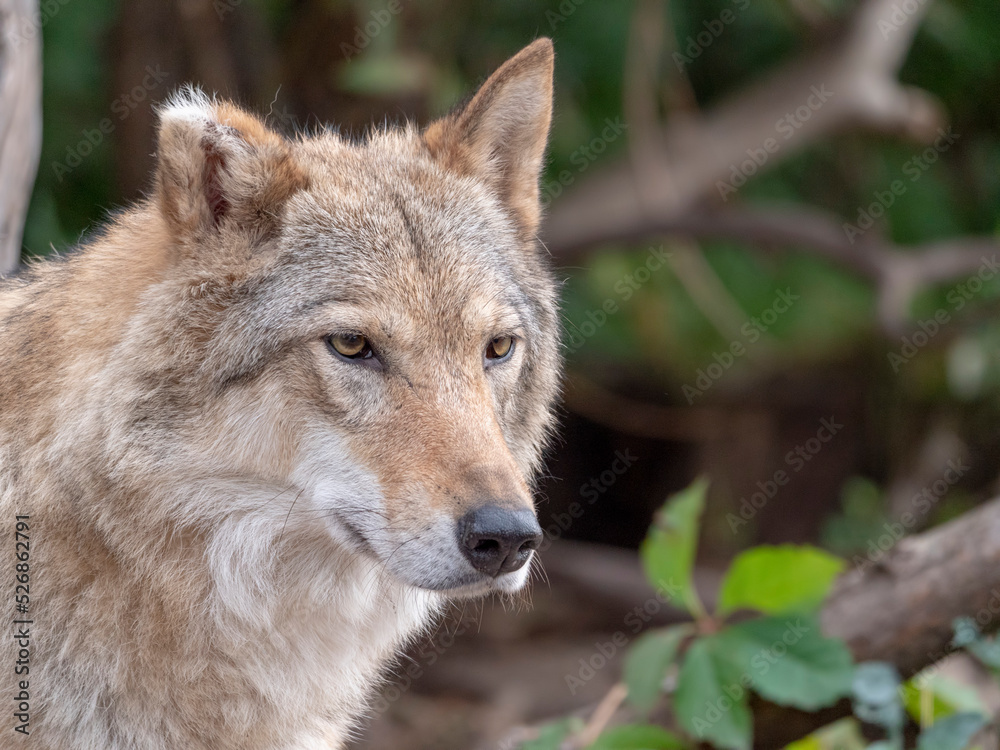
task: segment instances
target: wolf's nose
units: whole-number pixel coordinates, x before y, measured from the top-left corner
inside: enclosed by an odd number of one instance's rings
[[[458,521],[458,541],[464,555],[477,570],[493,577],[520,569],[527,561],[532,551],[537,548],[542,538],[542,532],[533,512],[528,509],[510,510],[492,504],[482,506],[469,512]]]

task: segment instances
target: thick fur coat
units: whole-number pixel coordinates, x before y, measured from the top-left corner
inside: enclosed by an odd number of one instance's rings
[[[531,488],[549,428],[559,373],[556,289],[536,237],[540,217],[538,183],[551,114],[553,51],[542,38],[500,67],[466,106],[427,128],[386,129],[354,144],[329,131],[287,140],[251,114],[188,89],[161,108],[154,189],[148,200],[124,211],[79,250],[0,282],[0,512],[3,580],[15,578],[15,515],[29,516],[22,529],[30,544],[28,613],[28,673],[12,674],[24,646],[9,636],[0,640],[3,747],[49,750],[266,750],[342,748],[390,660],[451,598],[519,590],[531,564],[492,577],[475,571],[460,548],[455,523],[485,498],[511,509],[532,509]],[[329,342],[336,335],[361,336],[375,354],[363,362],[338,355]],[[10,710],[28,704],[27,734],[15,732]],[[513,342],[505,359],[488,354],[497,340]]]

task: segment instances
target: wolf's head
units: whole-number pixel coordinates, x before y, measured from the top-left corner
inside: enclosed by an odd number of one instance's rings
[[[338,544],[378,560],[395,578],[414,586],[461,596],[522,587],[539,534],[530,489],[550,423],[559,370],[556,291],[536,236],[540,215],[538,183],[551,115],[553,56],[551,41],[542,38],[505,63],[464,107],[421,131],[411,127],[374,133],[362,143],[350,143],[330,131],[289,141],[240,109],[190,91],[176,97],[162,109],[154,202],[170,240],[172,273],[183,294],[182,319],[163,318],[176,352],[194,346],[202,385],[200,462],[209,461],[221,470],[298,488],[296,514],[308,514]]]

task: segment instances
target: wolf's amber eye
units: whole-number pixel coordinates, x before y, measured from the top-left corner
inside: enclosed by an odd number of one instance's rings
[[[500,336],[492,340],[487,347],[485,355],[488,361],[496,361],[506,359],[512,352],[514,348],[514,339],[510,336]]]
[[[373,354],[372,350],[366,338],[358,334],[334,334],[328,337],[328,343],[335,352],[343,357],[350,359],[365,359],[370,358]]]

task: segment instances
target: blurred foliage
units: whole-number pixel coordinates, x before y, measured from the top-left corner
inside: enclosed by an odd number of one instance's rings
[[[823,541],[826,546],[841,553],[847,553],[859,550],[864,551],[865,546],[884,533],[883,525],[887,520],[882,494],[878,486],[870,480],[859,477],[853,477],[845,483],[841,495],[842,512],[829,518],[823,530]]]
[[[440,113],[473,87],[494,66],[537,34],[553,35],[558,51],[558,98],[546,183],[568,170],[575,182],[626,147],[627,136],[601,142],[599,155],[580,151],[598,137],[608,120],[621,121],[624,73],[634,1],[564,0],[466,3],[455,0],[412,0],[350,61],[337,57],[309,83],[325,88],[331,99],[346,95],[366,97],[387,112],[393,99],[417,94],[427,112]],[[941,100],[960,139],[888,208],[885,227],[897,241],[913,243],[960,234],[996,232],[1000,215],[1000,99],[983,95],[1000,85],[1000,46],[995,44],[1000,19],[991,3],[968,0],[935,0],[902,73],[903,80],[933,92]],[[104,138],[68,174],[56,175],[53,165],[64,164],[124,92],[113,91],[110,47],[121,6],[111,0],[66,3],[45,23],[45,142],[26,240],[29,255],[67,246],[102,218],[94,206],[110,209],[124,201],[114,177],[115,132]],[[775,258],[730,243],[707,246],[709,266],[747,317],[767,308],[776,288],[792,288],[801,298],[723,378],[718,398],[788,368],[871,354],[864,344],[872,338],[873,294],[866,284],[822,262],[792,255]],[[616,368],[658,378],[673,395],[730,342],[694,305],[683,283],[670,270],[658,272],[626,301],[615,285],[642,261],[646,248],[609,247],[585,269],[571,271],[565,297],[565,317],[570,330],[610,298],[622,306],[570,360],[588,363],[614,361]],[[661,59],[663,81],[686,75],[700,106],[707,106],[808,48],[815,41],[797,2],[712,0],[663,3],[661,12],[674,36],[666,40]],[[822,206],[851,221],[876,192],[903,175],[904,165],[924,147],[884,137],[850,134],[809,147],[750,180],[739,194],[743,201],[792,200]],[[898,375],[901,389],[915,398],[977,400],[993,397],[1000,386],[1000,362],[994,354],[1000,332],[992,317],[968,325],[959,352],[981,352],[978,368],[949,367],[949,347],[940,345]],[[234,13],[256,13],[285,58],[304,35],[300,22],[328,12],[360,29],[387,4],[378,0],[228,1]],[[735,9],[735,20],[679,72],[671,56],[725,9]],[[974,309],[995,309],[1000,295],[1000,279],[994,279],[960,318],[973,318]],[[847,0],[804,0],[814,13],[836,19],[851,8]],[[924,295],[913,312],[917,318],[947,304],[947,288]],[[882,359],[872,361],[880,376],[892,375]]]
[[[373,122],[410,117],[424,121],[454,105],[503,60],[535,36],[552,35],[557,48],[557,102],[544,188],[546,203],[595,174],[605,162],[626,154],[629,137],[623,106],[636,12],[653,13],[664,30],[653,82],[662,89],[661,115],[667,121],[679,114],[687,90],[693,106],[708,107],[825,40],[816,23],[840,21],[856,5],[848,0],[689,0],[683,1],[517,0],[501,3],[419,0],[394,0],[212,0],[220,42],[238,74],[233,95],[260,111],[288,111],[286,130],[309,128],[330,120],[356,135]],[[675,265],[685,248],[667,244],[601,247],[581,266],[567,268],[563,311],[567,340],[582,340],[567,350],[570,369],[598,374],[610,386],[639,388],[675,404],[779,404],[786,395],[777,384],[799,375],[820,390],[823,373],[848,372],[841,396],[861,398],[870,420],[857,460],[842,476],[861,473],[884,485],[896,475],[934,414],[946,410],[982,467],[1000,446],[995,428],[1000,382],[1000,275],[957,304],[955,283],[921,293],[912,307],[913,330],[943,309],[950,320],[919,354],[895,369],[886,357],[906,344],[906,338],[887,338],[875,328],[875,295],[870,283],[819,259],[793,251],[773,253],[731,242],[705,243],[702,273],[716,277],[726,299],[697,299]],[[986,95],[1000,85],[1000,15],[984,0],[934,0],[900,75],[903,80],[937,96],[959,140],[934,163],[913,173],[913,161],[927,146],[901,138],[850,131],[779,159],[740,188],[739,202],[800,202],[852,220],[896,179],[906,185],[879,223],[899,243],[918,243],[968,234],[997,235],[1000,219],[1000,98]],[[155,146],[149,108],[178,85],[211,69],[212,59],[178,24],[143,30],[118,1],[65,2],[44,21],[44,146],[24,244],[28,257],[70,247],[110,211],[140,196],[143,185],[123,176],[125,165],[148,165]],[[120,54],[124,41],[140,31],[177,52],[168,82],[126,112],[120,108],[135,59]],[[735,329],[770,308],[779,289],[796,295],[796,302],[752,341],[706,314],[706,306],[735,310]],[[737,340],[747,345],[704,395],[686,400],[684,389]],[[685,65],[674,61],[725,10],[735,18]],[[632,286],[625,283],[656,251],[673,255]],[[996,476],[981,469],[966,480],[980,493]],[[732,503],[739,490],[719,481],[715,491]],[[617,312],[600,313],[610,301]]]
[[[557,49],[557,101],[543,195],[554,202],[629,147],[623,104],[632,20],[639,7],[654,7],[666,30],[655,76],[665,92],[661,115],[669,121],[689,87],[693,106],[708,107],[823,41],[809,19],[842,19],[856,4],[850,0],[679,0],[641,5],[639,0],[514,0],[470,3],[463,0],[399,0],[401,10],[383,24],[389,2],[382,0],[219,0],[213,2],[233,66],[244,73],[264,67],[267,75],[226,92],[262,111],[290,109],[288,129],[316,127],[318,121],[335,121],[350,135],[377,121],[435,117],[465,97],[497,65],[535,36],[552,35]],[[823,526],[822,541],[841,555],[863,555],[891,520],[883,487],[904,468],[911,449],[934,423],[945,423],[972,446],[973,467],[956,498],[946,498],[922,525],[955,515],[995,482],[1000,364],[1000,275],[957,304],[956,283],[923,292],[912,306],[913,330],[945,309],[950,322],[906,364],[894,370],[886,356],[904,344],[875,330],[875,294],[869,283],[818,259],[790,252],[772,253],[731,242],[712,242],[698,249],[744,322],[770,308],[779,289],[792,292],[798,299],[737,357],[698,404],[774,404],[786,395],[781,378],[816,373],[813,391],[833,400],[820,376],[846,363],[852,377],[842,387],[861,400],[871,421],[858,437],[845,483],[829,488],[842,502]],[[889,238],[911,245],[961,235],[1000,235],[1000,96],[1000,13],[988,0],[934,0],[901,73],[902,80],[937,96],[958,139],[934,163],[914,174],[913,161],[927,145],[864,132],[847,132],[779,160],[739,189],[740,202],[796,202],[818,207],[851,221],[896,179],[907,184],[879,222]],[[44,143],[25,239],[27,257],[69,248],[111,210],[139,196],[122,174],[122,163],[143,163],[155,147],[150,129],[126,152],[124,130],[138,125],[139,115],[185,80],[197,82],[201,50],[174,24],[145,31],[180,51],[169,82],[133,109],[122,110],[121,40],[134,32],[122,2],[68,0],[44,21]],[[732,344],[732,332],[720,329],[672,266],[690,247],[658,244],[602,247],[583,264],[565,270],[563,310],[567,339],[582,334],[582,344],[568,347],[569,367],[684,405],[683,389]],[[754,648],[753,632],[730,638],[740,625],[728,625],[721,632],[682,648],[689,631],[653,633],[638,641],[627,673],[636,706],[649,707],[680,658],[692,674],[683,691],[717,691],[717,664],[732,666],[732,654]],[[734,566],[726,597],[731,606],[773,612],[776,582],[798,564],[818,574],[783,582],[791,590],[810,582],[819,588],[802,591],[802,607],[815,608],[840,563],[816,551],[759,549]],[[643,553],[652,580],[679,584],[672,595],[698,619],[709,619],[689,582],[705,488],[697,484],[660,515]],[[954,720],[943,729],[964,736],[974,704],[941,681],[932,688],[933,720]],[[736,10],[732,24],[680,68],[672,56],[725,10]],[[802,741],[796,748],[859,747],[856,724],[848,720]],[[631,737],[602,738],[596,746],[674,747],[675,737],[637,727]],[[750,717],[735,711],[724,746],[746,746]],[[581,727],[572,719],[549,727],[534,747],[550,747]],[[837,652],[831,690],[814,699],[817,706],[846,691]],[[254,29],[256,48],[241,46],[230,39],[237,21]],[[618,308],[587,336],[583,329],[610,301]],[[744,630],[768,626],[767,615],[741,624]],[[769,694],[768,682],[753,688],[773,699],[810,697]],[[650,271],[633,287],[624,281],[645,266]],[[656,254],[672,254],[667,264],[650,262]],[[895,696],[886,704],[902,723]],[[816,649],[833,648],[817,637]]]
[[[684,737],[644,724],[617,725],[603,731],[596,741],[587,741],[588,726],[576,717],[552,722],[539,729],[537,738],[520,745],[526,750],[557,750],[561,748],[679,750],[707,746],[728,750],[748,750],[755,745],[751,692],[777,705],[815,712],[850,697],[856,719],[880,731],[886,738],[868,746],[861,738],[856,720],[838,721],[788,746],[788,750],[902,750],[908,722],[919,723],[918,750],[965,750],[978,732],[992,722],[975,689],[954,682],[930,669],[904,684],[894,666],[884,662],[855,663],[845,642],[822,635],[818,614],[844,562],[809,546],[753,547],[737,557],[722,578],[718,607],[710,615],[693,594],[692,572],[708,482],[701,480],[666,501],[642,547],[642,555],[648,580],[664,596],[686,609],[694,621],[646,631],[630,646],[622,672],[627,699],[638,718],[648,717],[664,696],[669,696],[674,720]],[[955,620],[953,648],[962,648],[995,674],[1000,674],[1000,645],[992,638],[984,638],[972,618]]]
[[[59,250],[73,244],[86,229],[103,218],[95,210],[95,206],[107,207],[116,193],[113,171],[113,142],[105,138],[82,163],[60,179],[53,166],[65,163],[68,151],[77,149],[87,130],[92,128],[109,112],[109,61],[106,53],[110,31],[116,15],[118,3],[113,0],[94,0],[86,3],[72,2],[59,5],[56,14],[45,17],[43,31],[43,143],[39,170],[26,228],[24,243],[28,256],[46,254],[52,246]]]
[[[716,612],[708,614],[695,593],[692,575],[708,483],[702,479],[668,500],[658,514],[641,551],[648,580],[660,593],[688,611],[697,627],[684,624],[647,632],[633,645],[625,664],[624,678],[632,705],[648,714],[669,673],[677,672],[673,703],[675,717],[688,736],[720,748],[750,750],[753,737],[750,691],[776,704],[817,711],[848,694],[852,675],[851,655],[843,642],[822,636],[816,614],[844,563],[820,550],[804,546],[755,547],[737,557],[723,576]],[[736,612],[757,612],[760,617],[735,619]]]

